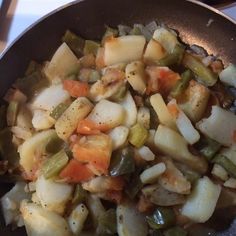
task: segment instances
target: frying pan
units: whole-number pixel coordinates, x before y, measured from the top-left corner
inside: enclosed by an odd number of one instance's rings
[[[29,61],[33,59],[41,62],[50,58],[61,42],[60,40],[66,29],[70,29],[85,38],[92,39],[100,39],[104,31],[104,25],[115,26],[122,24],[131,25],[135,23],[140,23],[145,24],[155,20],[160,23],[164,23],[180,32],[180,37],[189,44],[197,44],[205,48],[209,54],[219,55],[225,65],[232,63],[236,63],[236,23],[218,11],[203,4],[192,0],[94,0],[87,0],[83,1],[76,1],[61,8],[56,10],[40,20],[21,35],[14,42],[3,54],[0,58],[0,97],[2,97],[7,90],[16,79],[23,75]],[[2,218],[0,221],[0,236],[22,236],[26,234],[23,228],[11,231],[9,227],[5,227]],[[219,235],[236,235],[236,221],[230,229],[222,231]],[[10,189],[10,185],[0,183],[0,196]]]

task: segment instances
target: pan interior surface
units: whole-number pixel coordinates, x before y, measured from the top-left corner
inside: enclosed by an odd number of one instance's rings
[[[209,54],[219,55],[226,66],[231,62],[236,64],[236,49],[235,45],[236,39],[236,26],[234,22],[227,19],[221,15],[191,1],[167,0],[131,0],[127,1],[115,0],[86,0],[84,1],[76,1],[54,12],[41,20],[18,38],[12,46],[4,53],[0,59],[0,96],[2,97],[14,81],[18,78],[22,76],[30,60],[43,61],[48,60],[61,42],[60,40],[65,31],[69,29],[85,38],[92,39],[100,39],[103,33],[105,24],[114,27],[120,24],[131,25],[135,23],[146,24],[154,20],[161,24],[165,24],[179,32],[182,40],[189,44],[196,44],[205,48]],[[24,229],[18,229],[12,232],[9,227],[5,227],[1,218],[0,225],[0,235],[9,236],[21,236],[26,235]],[[9,185],[1,184],[0,191],[0,197],[9,189]],[[231,233],[225,233],[219,235],[235,235],[236,227],[231,229]]]

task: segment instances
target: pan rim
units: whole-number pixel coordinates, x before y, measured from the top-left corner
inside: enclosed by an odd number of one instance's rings
[[[50,16],[55,14],[60,11],[66,8],[77,4],[83,2],[87,0],[75,0],[71,2],[63,5],[50,12],[45,15],[41,17],[32,24],[30,25],[24,30],[4,49],[0,55],[0,61],[2,60],[7,53],[7,52],[11,50],[11,49],[17,41],[18,41],[29,31],[41,22],[43,21]],[[236,26],[236,20],[235,20],[227,15],[221,11],[202,2],[200,2],[196,0],[186,0],[184,1],[189,2],[197,5],[207,9],[210,11],[214,12],[215,14],[219,15],[232,23]]]

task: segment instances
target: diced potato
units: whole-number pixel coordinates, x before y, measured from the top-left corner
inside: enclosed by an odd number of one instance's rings
[[[144,55],[144,60],[148,62],[154,62],[159,60],[166,56],[166,52],[165,50],[159,42],[153,39],[151,39],[147,45]]]
[[[53,236],[51,235],[60,236],[72,236],[72,234],[69,229],[69,227],[65,219],[61,216],[54,212],[52,212],[37,205],[33,203],[22,202],[21,207],[21,211],[24,221],[27,233],[28,236]]]
[[[207,118],[200,121],[197,125],[197,126],[201,132],[207,136],[223,145],[228,146],[229,146],[235,143],[234,137],[234,133],[236,130],[236,117],[232,112],[225,110],[222,108],[218,106],[212,106],[211,116]]]
[[[51,117],[50,116],[48,112],[43,110],[34,110],[33,115],[32,121],[33,127],[37,130],[43,130],[51,128],[55,123],[55,120]]]
[[[77,235],[81,235],[80,234],[83,228],[85,222],[89,213],[88,210],[84,204],[79,204],[71,213],[68,219],[68,222],[71,230],[73,234]]]
[[[25,141],[20,147],[19,151],[20,155],[20,164],[28,174],[32,172],[37,165],[39,161],[39,156],[41,159],[41,155],[45,153],[45,149],[47,145],[50,140],[56,137],[56,133],[55,130],[51,129],[52,130],[48,130],[37,133],[33,136]]]
[[[130,35],[126,36],[122,36],[117,38],[112,38],[108,40],[106,40],[104,47],[105,48],[104,57],[105,64],[108,66],[111,65],[118,63],[124,63],[142,59],[142,57],[144,48],[146,41],[144,36],[136,35]]]
[[[26,185],[26,183],[21,182],[17,182],[14,187],[1,198],[1,207],[3,215],[5,222],[6,225],[17,223],[20,213],[20,209],[19,211],[21,201],[25,199],[29,199],[30,198],[30,194],[25,192],[24,190]]]
[[[49,64],[46,66],[45,71],[46,76],[51,80],[58,79],[56,78],[64,79],[68,76],[72,74],[77,72],[79,68],[79,65],[77,57],[76,57],[67,45],[66,43],[63,43],[57,50],[54,54]]]
[[[234,178],[229,178],[228,180],[224,182],[224,186],[229,188],[236,189],[236,179]]]
[[[162,158],[162,159],[165,164],[166,168],[166,170],[159,178],[159,183],[162,187],[171,192],[173,192],[181,194],[188,194],[190,193],[191,185],[190,183],[184,176],[177,168],[171,160],[166,157]]]
[[[184,101],[179,104],[180,107],[183,111],[194,123],[200,120],[202,117],[205,111],[207,106],[210,93],[209,89],[197,82],[193,80],[191,80],[189,86],[186,90],[184,95],[183,96],[185,97]]]
[[[195,222],[199,223],[203,223],[207,221],[212,215],[214,211],[221,191],[221,187],[220,186],[213,183],[209,178],[205,176],[205,177],[199,179],[191,194],[184,205],[182,209],[182,213],[185,217],[186,216]]]
[[[108,134],[110,137],[112,141],[112,149],[115,150],[123,146],[126,142],[128,137],[129,131],[129,129],[127,127],[123,126],[118,126],[111,130]]]
[[[234,86],[236,89],[236,77],[235,79],[236,71],[236,66],[232,64],[231,64],[223,70],[219,75],[220,80],[224,83],[228,85]]]
[[[141,124],[147,129],[151,128],[150,127],[150,110],[146,107],[141,107],[138,109],[137,118],[137,122]]]
[[[174,120],[167,107],[161,95],[162,94],[157,93],[156,94],[151,96],[150,99],[151,104],[155,111],[159,119],[160,123],[174,129],[176,129],[176,125]]]
[[[28,106],[21,105],[18,112],[16,120],[16,126],[20,127],[27,130],[31,132],[33,132],[32,118],[32,114],[30,110],[26,107]]]
[[[90,88],[89,97],[94,101],[101,101],[99,100],[110,98],[118,94],[122,88],[124,88],[126,82],[125,79],[125,73],[121,70],[114,68],[110,68],[105,70],[105,72],[101,79],[96,82],[97,83],[92,84]]]
[[[32,132],[30,130],[22,128],[23,127],[14,126],[12,128],[11,126],[11,131],[14,135],[15,138],[19,139],[26,140],[31,137],[32,137]]]
[[[61,103],[67,102],[70,98],[70,97],[69,93],[65,90],[64,91],[63,86],[62,84],[58,84],[56,85],[52,85],[49,87],[43,90],[37,95],[32,104],[32,107],[35,109],[39,109],[49,111],[51,111]]]
[[[152,148],[156,147],[155,146],[154,140],[155,136],[156,130],[152,129],[150,130],[149,131],[149,135],[147,140],[145,144],[149,147]]]
[[[99,125],[104,125],[107,129],[108,130],[120,125],[123,123],[125,116],[125,111],[123,107],[119,104],[112,102],[109,101],[104,99],[97,103],[91,113],[89,114],[88,119],[94,122]]]
[[[194,156],[193,154],[189,152],[188,147],[188,145],[184,138],[178,133],[175,131],[165,126],[161,125],[159,125],[155,135],[155,137],[154,141],[156,146],[160,151],[174,159],[185,164],[195,170],[201,173],[204,173],[207,169],[207,162],[202,158],[198,156]]]
[[[41,176],[37,179],[36,184],[36,193],[38,197],[43,208],[45,208],[51,211],[53,211],[59,214],[63,214],[67,203],[69,201],[72,194],[73,188],[71,185],[64,183],[57,183],[50,179],[46,180],[43,176]]]
[[[148,235],[148,230],[147,223],[146,223],[144,215],[143,215],[136,209],[135,205],[134,205],[130,203],[123,203],[122,205],[118,205],[117,208],[117,224],[118,235],[121,236],[144,236]]]
[[[140,178],[142,182],[142,183],[146,184],[155,182],[156,180],[157,182],[158,177],[162,175],[165,171],[166,169],[166,165],[163,163],[159,163],[145,170],[141,173]]]
[[[93,107],[92,103],[86,98],[84,97],[79,97],[71,104],[55,123],[55,127],[57,134],[61,139],[66,140],[69,138],[76,128],[78,124],[78,122],[86,117],[92,109]]]
[[[170,101],[167,106],[171,114],[175,120],[178,129],[187,142],[192,145],[193,144],[197,142],[200,138],[200,134],[199,133],[194,127],[189,119],[179,107],[176,103],[176,99],[175,101],[174,99]]]
[[[217,164],[214,164],[213,168],[211,172],[212,175],[218,178],[223,181],[226,181],[229,177],[227,171],[221,166]]]
[[[118,191],[122,190],[124,182],[123,182],[122,178],[117,177],[103,176],[98,176],[88,181],[83,183],[82,186],[84,189],[92,193],[99,193],[104,192],[110,190]]]
[[[32,195],[31,200],[32,202],[38,205],[40,205],[40,203],[41,205],[40,200],[37,195],[35,191]]]
[[[104,75],[108,70],[113,69],[117,69],[122,71],[125,72],[125,70],[127,63],[119,63],[109,66],[106,67],[102,69],[101,70],[102,75]]]
[[[140,61],[136,61],[129,63],[126,67],[125,74],[126,72],[126,77],[129,83],[134,90],[141,94],[144,94],[146,89],[146,78],[144,66],[144,63]]]
[[[231,161],[232,161],[233,164],[236,165],[236,146],[234,145],[230,146],[232,147],[226,148],[222,148],[220,152],[220,154],[226,157]]]
[[[179,43],[177,37],[174,33],[170,31],[165,28],[161,27],[160,27],[154,32],[153,36],[153,40],[154,39],[160,43],[168,53],[172,53],[176,45],[177,44]]]
[[[125,117],[122,124],[129,127],[133,126],[136,122],[137,118],[137,108],[133,98],[129,91],[128,91],[125,97],[121,103],[120,104],[125,110]]]
[[[137,152],[142,159],[146,161],[153,161],[155,158],[155,154],[148,148],[150,147],[142,146],[141,148],[137,149]]]

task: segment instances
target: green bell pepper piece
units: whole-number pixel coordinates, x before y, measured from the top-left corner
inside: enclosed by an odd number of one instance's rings
[[[111,160],[110,168],[110,175],[113,176],[118,176],[134,172],[135,170],[134,152],[132,148],[130,147],[126,147],[128,148],[123,149],[120,151],[115,152]]]
[[[159,207],[161,208],[157,208],[151,216],[146,216],[147,222],[152,229],[162,229],[167,228],[175,224],[175,220],[176,220],[175,214],[173,210],[174,209],[168,208],[163,208]]]

